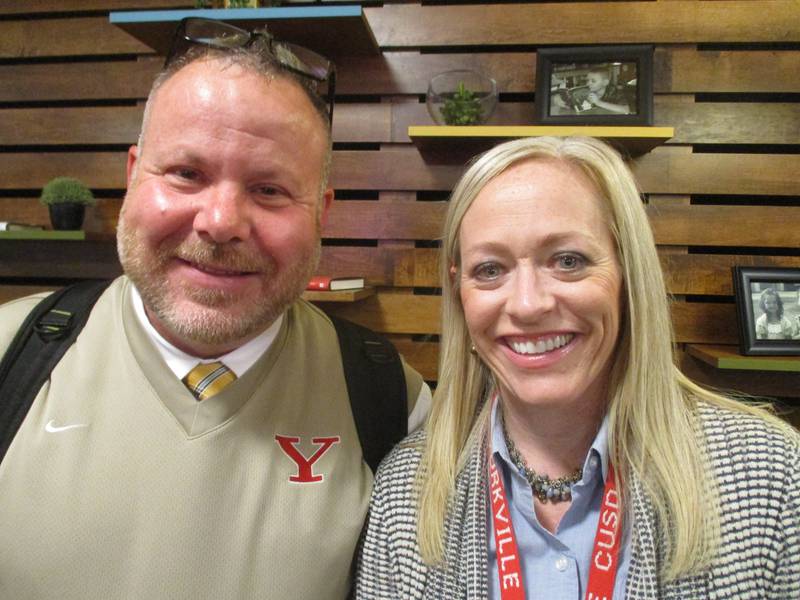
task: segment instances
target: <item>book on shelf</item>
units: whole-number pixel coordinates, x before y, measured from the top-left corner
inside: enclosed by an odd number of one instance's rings
[[[362,289],[365,285],[365,281],[363,277],[334,277],[318,275],[311,278],[306,288],[308,291],[334,291]]]

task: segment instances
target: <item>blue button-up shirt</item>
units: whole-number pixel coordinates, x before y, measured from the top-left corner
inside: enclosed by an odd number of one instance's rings
[[[527,480],[516,468],[510,458],[495,404],[491,424],[493,457],[502,476],[519,553],[527,600],[545,599],[552,600],[585,600],[591,558],[608,467],[607,452],[607,417],[603,422],[584,462],[582,479],[572,487],[572,504],[562,518],[554,535],[546,530],[539,522],[534,510],[532,490]],[[620,546],[619,565],[615,582],[613,599],[623,599],[630,558],[627,541],[629,528],[623,518],[623,535]],[[501,600],[493,523],[490,510],[487,516],[489,524],[489,599]]]

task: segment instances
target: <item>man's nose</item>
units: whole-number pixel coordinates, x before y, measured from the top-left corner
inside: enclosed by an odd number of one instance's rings
[[[225,243],[237,240],[246,240],[250,233],[250,224],[248,212],[248,206],[245,194],[239,187],[233,184],[221,184],[208,189],[203,198],[199,199],[201,204],[196,213],[194,223],[194,228],[201,237],[216,243]]]

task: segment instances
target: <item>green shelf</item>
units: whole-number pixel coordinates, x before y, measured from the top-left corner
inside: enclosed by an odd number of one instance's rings
[[[81,241],[86,240],[86,232],[81,230],[60,231],[52,230],[26,229],[19,229],[21,230],[0,231],[0,239],[5,240],[70,240]]]
[[[736,346],[688,344],[686,348],[688,354],[719,369],[786,372],[800,372],[800,356],[744,356],[739,354]]]

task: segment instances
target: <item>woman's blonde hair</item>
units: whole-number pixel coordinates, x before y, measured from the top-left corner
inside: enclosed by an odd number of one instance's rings
[[[462,219],[481,190],[498,175],[518,162],[532,160],[562,161],[578,168],[596,187],[608,213],[623,278],[623,313],[620,319],[620,332],[609,385],[609,455],[617,471],[621,490],[626,491],[633,477],[642,483],[657,512],[668,551],[661,574],[666,580],[704,568],[717,550],[719,525],[718,494],[708,469],[693,417],[697,400],[765,416],[766,412],[737,402],[694,385],[674,366],[669,302],[651,229],[634,178],[617,152],[597,139],[581,137],[558,138],[540,136],[503,143],[484,154],[467,170],[452,193],[444,227],[440,267],[442,286],[442,325],[438,384],[427,428],[427,437],[419,472],[420,489],[418,539],[423,558],[432,565],[444,560],[443,525],[456,478],[472,447],[485,432],[488,419],[486,396],[492,385],[491,374],[479,358],[470,352],[471,345],[458,290],[459,275],[452,276],[451,268],[460,269],[459,233]]]

